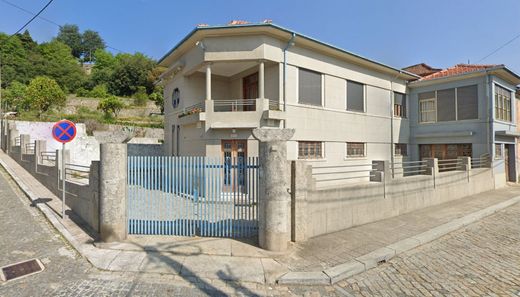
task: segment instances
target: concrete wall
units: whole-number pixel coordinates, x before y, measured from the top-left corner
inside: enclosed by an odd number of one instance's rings
[[[410,212],[414,210],[457,199],[503,186],[494,182],[494,172],[491,168],[473,169],[469,171],[455,171],[439,173],[435,175],[422,175],[396,178],[392,179],[388,173],[385,182],[368,182],[317,189],[309,166],[300,161],[296,161],[293,189],[295,206],[294,221],[296,225],[293,229],[293,239],[302,240],[312,237],[333,232]]]
[[[127,146],[127,150],[128,156],[160,156],[164,155],[164,151],[163,144],[150,144],[132,143],[128,143]]]

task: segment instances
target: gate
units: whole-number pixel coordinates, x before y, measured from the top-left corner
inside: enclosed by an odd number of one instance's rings
[[[232,238],[257,236],[258,227],[258,157],[238,158],[224,161],[220,158],[204,157],[142,156],[129,156],[128,161],[128,193],[127,206],[128,234],[227,237]],[[230,176],[236,179],[231,189],[228,185]]]

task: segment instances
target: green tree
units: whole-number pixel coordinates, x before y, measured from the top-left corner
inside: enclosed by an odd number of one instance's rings
[[[93,88],[89,93],[89,96],[95,98],[104,98],[109,96],[106,85],[102,84],[103,85],[98,85]]]
[[[163,87],[156,87],[153,93],[149,95],[149,99],[153,101],[158,108],[160,108],[162,114],[163,112],[164,114],[164,98]]]
[[[57,81],[62,88],[68,92],[73,92],[83,84],[86,78],[85,74],[81,67],[75,58],[71,55],[69,47],[63,43],[56,40],[54,40],[48,43],[44,43],[39,46],[41,54],[43,59],[40,65],[40,73],[44,75],[52,78]]]
[[[108,85],[110,81],[116,61],[115,57],[111,53],[107,51],[102,49],[97,49],[95,53],[96,60],[93,68],[91,76],[89,77],[89,81],[86,87],[90,89],[97,85]]]
[[[153,89],[153,84],[149,83],[148,76],[149,72],[155,67],[155,62],[151,59],[140,53],[133,54],[135,55],[127,54],[118,54],[116,57],[116,63],[109,82],[109,91],[114,94],[121,96],[130,96],[137,92],[139,86],[144,86],[150,93]]]
[[[26,95],[29,100],[31,108],[37,111],[40,118],[43,113],[48,111],[50,108],[57,107],[59,108],[64,106],[66,102],[66,98],[65,94],[55,80],[48,77],[43,76],[39,76],[33,79],[32,79],[26,91]]]
[[[30,108],[30,104],[28,101],[26,96],[27,86],[14,80],[5,91],[3,95],[4,104],[6,109],[10,111],[16,111],[18,112],[23,110],[27,110]]]
[[[87,30],[82,33],[82,53],[83,61],[88,62],[92,62],[96,60],[96,54],[97,50],[102,50],[106,47],[105,43],[97,31]]]
[[[134,101],[134,105],[141,106],[147,105],[146,104],[149,98],[146,92],[146,88],[143,86],[138,86],[135,94],[133,94]]]
[[[66,24],[60,28],[58,35],[55,39],[67,45],[70,49],[73,56],[78,59],[80,58],[83,52],[82,41],[82,36],[77,25]]]
[[[124,106],[124,104],[121,99],[117,97],[112,95],[101,100],[98,105],[97,109],[103,111],[107,117],[113,116],[117,117],[117,116],[119,112]]]
[[[2,62],[2,87],[5,88],[13,81],[17,81],[24,84],[28,83],[33,76],[33,65],[31,60],[29,60],[29,51],[25,49],[24,45],[17,35],[10,38],[8,38],[9,36],[3,33],[0,33],[0,58]]]

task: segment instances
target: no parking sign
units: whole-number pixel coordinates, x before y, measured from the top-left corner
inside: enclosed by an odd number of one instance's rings
[[[65,148],[65,144],[71,141],[75,138],[77,130],[75,124],[68,120],[60,120],[53,125],[52,131],[52,135],[55,140],[62,143],[61,162],[61,167],[62,189],[62,219],[66,218],[65,217],[65,203],[66,189],[66,171],[64,154]]]

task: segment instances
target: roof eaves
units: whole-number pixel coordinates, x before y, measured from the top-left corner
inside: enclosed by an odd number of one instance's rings
[[[439,81],[457,78],[465,76],[473,75],[477,74],[490,72],[498,70],[504,70],[506,71],[520,80],[520,76],[515,73],[507,68],[506,66],[502,64],[503,65],[499,65],[492,67],[488,68],[469,72],[462,73],[454,75],[445,76],[424,80],[419,80],[408,83],[412,86],[418,85],[422,85],[432,83]]]

